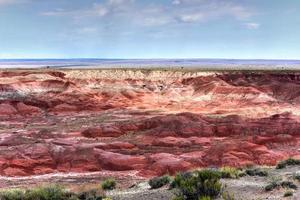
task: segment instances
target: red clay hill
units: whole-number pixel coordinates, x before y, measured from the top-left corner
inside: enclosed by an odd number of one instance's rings
[[[109,70],[35,70],[0,70],[0,176],[25,176],[61,172],[80,172],[137,170],[139,175],[146,177],[201,167],[260,165],[275,165],[277,161],[290,157],[300,157],[300,72],[282,72],[278,73],[262,72],[205,72],[166,70],[127,70],[123,69]]]

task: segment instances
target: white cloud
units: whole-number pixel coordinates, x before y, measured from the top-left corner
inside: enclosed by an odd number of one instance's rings
[[[103,17],[110,14],[122,11],[123,10],[129,6],[127,5],[134,2],[134,0],[106,0],[106,2],[104,3],[94,3],[91,7],[87,9],[71,10],[57,9],[53,11],[48,11],[40,13],[45,16],[68,16],[76,19],[80,18],[91,17]]]
[[[43,15],[52,16],[67,16],[75,18],[75,19],[87,17],[104,17],[108,16],[116,19],[124,20],[128,19],[128,23],[132,23],[147,26],[160,26],[168,24],[181,23],[203,23],[211,20],[215,20],[224,17],[231,17],[237,20],[248,20],[253,14],[250,10],[232,0],[175,0],[171,1],[170,5],[150,2],[142,3],[135,0],[106,0],[103,2],[94,4],[88,9],[75,10],[71,11],[61,10],[56,10],[42,13]]]
[[[173,0],[172,3],[173,5],[177,5],[181,4],[181,1],[179,0]]]
[[[185,22],[190,23],[203,21],[205,17],[203,14],[204,13],[194,13],[190,14],[184,14],[180,16],[179,15],[179,19],[183,22]]]
[[[259,23],[255,23],[251,22],[252,23],[245,23],[245,26],[249,29],[254,30],[260,28],[260,24]]]

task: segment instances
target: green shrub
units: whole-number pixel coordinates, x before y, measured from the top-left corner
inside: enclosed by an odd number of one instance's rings
[[[265,186],[265,191],[270,191],[280,186],[281,184],[281,179],[277,177],[271,177],[271,181],[268,183],[269,184]]]
[[[295,189],[296,191],[297,187],[292,181],[281,181],[278,179],[273,179],[265,188],[266,191],[270,191],[276,188],[281,187],[285,188],[294,189]]]
[[[207,196],[202,196],[204,197],[200,197],[199,200],[212,200],[211,197]]]
[[[40,187],[24,190],[17,189],[11,190],[7,190],[0,192],[0,199],[3,200],[101,200],[103,199],[102,195],[98,195],[96,191],[92,190],[93,191],[83,192],[79,194],[75,194],[67,191],[63,188],[59,186],[53,185],[54,186]]]
[[[199,200],[199,198],[206,197],[214,198],[220,195],[222,184],[221,186],[220,179],[221,177],[220,172],[213,170],[202,170],[200,171],[196,171],[192,173],[189,173],[177,174],[174,180],[175,184],[175,186],[178,190],[177,197],[181,198],[185,200]]]
[[[180,196],[177,196],[172,199],[173,200],[184,200],[184,198]]]
[[[297,187],[293,182],[289,181],[282,181],[280,185],[285,188],[295,189],[296,191]]]
[[[223,192],[222,194],[222,198],[225,200],[234,200],[235,199],[234,194],[227,192]]]
[[[79,200],[101,200],[104,198],[100,195],[102,194],[98,194],[98,191],[93,189],[93,190],[86,191],[82,192],[77,195]]]
[[[294,174],[293,177],[294,179],[300,181],[300,174]]]
[[[249,168],[251,169],[246,169],[245,172],[247,175],[252,176],[268,176],[268,172],[265,170],[257,168]]]
[[[24,195],[25,195],[23,190],[15,189],[9,189],[11,190],[7,190],[0,192],[0,199],[3,200],[22,200],[24,199]]]
[[[289,190],[290,191],[286,191],[283,196],[286,197],[293,196],[293,192]]]
[[[265,191],[271,191],[277,187],[279,186],[277,184],[273,184],[271,183],[265,186]]]
[[[105,190],[112,190],[116,188],[116,181],[113,179],[107,179],[103,181],[101,185],[102,189]]]
[[[170,182],[170,177],[168,176],[163,176],[161,177],[156,177],[149,180],[149,182],[148,182],[151,188],[151,189],[155,189],[160,188],[166,185]]]
[[[300,165],[300,160],[291,158],[288,159],[283,161],[281,161],[277,164],[276,169],[282,169],[288,167],[286,166]]]
[[[239,177],[240,172],[241,171],[237,169],[232,167],[223,167],[219,170],[221,174],[222,179],[223,178],[234,178],[234,179]]]
[[[67,199],[66,192],[62,187],[58,186],[50,186],[46,187],[40,187],[25,191],[25,200],[62,200]]]
[[[0,199],[3,200],[78,200],[77,196],[75,194],[65,191],[62,187],[53,185],[53,186],[44,187],[40,187],[26,190],[8,190],[0,192]]]

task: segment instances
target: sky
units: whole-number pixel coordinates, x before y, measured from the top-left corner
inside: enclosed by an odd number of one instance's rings
[[[248,59],[300,59],[300,0],[0,0],[0,59],[11,58],[225,58]]]

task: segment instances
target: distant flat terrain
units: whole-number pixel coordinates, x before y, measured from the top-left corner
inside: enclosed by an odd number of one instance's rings
[[[0,68],[189,68],[207,70],[296,70],[300,69],[300,60],[261,60],[257,59],[252,60],[240,59],[0,59]]]

